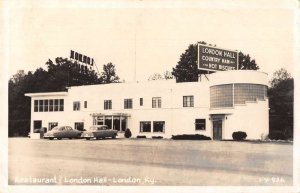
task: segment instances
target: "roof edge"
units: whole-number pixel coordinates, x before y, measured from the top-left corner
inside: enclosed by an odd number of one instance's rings
[[[68,92],[46,92],[42,93],[25,93],[24,95],[29,97],[44,96],[67,96],[68,94]]]

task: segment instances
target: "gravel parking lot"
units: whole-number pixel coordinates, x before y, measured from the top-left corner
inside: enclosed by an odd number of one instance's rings
[[[88,141],[80,139],[76,140],[33,140],[26,138],[9,138],[9,184],[42,184],[47,185],[51,184],[70,185],[164,185],[195,185],[199,186],[214,185],[277,185],[281,186],[292,185],[292,162],[293,156],[292,152],[293,144],[220,141],[179,141],[163,139],[118,139],[94,140]]]

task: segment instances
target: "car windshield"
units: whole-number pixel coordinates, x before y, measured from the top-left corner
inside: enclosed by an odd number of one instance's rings
[[[93,126],[88,129],[94,131],[99,129],[98,128],[97,126]]]

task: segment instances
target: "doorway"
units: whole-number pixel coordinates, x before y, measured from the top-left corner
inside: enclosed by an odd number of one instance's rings
[[[33,132],[35,133],[39,133],[41,128],[42,128],[42,121],[40,120],[34,120],[33,125]]]
[[[219,120],[213,120],[213,140],[222,140],[222,119],[217,119]]]

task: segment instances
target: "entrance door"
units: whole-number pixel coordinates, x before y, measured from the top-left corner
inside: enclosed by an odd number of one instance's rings
[[[213,139],[216,140],[222,140],[222,120],[214,120],[213,123]]]
[[[41,128],[42,128],[42,121],[40,120],[34,120],[33,125],[33,132],[35,133],[39,133]]]

